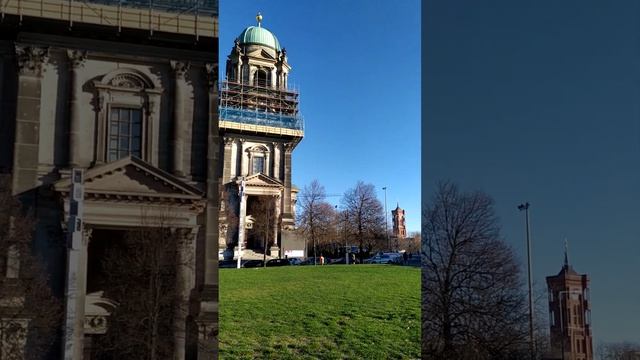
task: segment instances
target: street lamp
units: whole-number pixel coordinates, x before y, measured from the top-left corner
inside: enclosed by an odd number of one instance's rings
[[[528,210],[530,205],[527,201],[526,203],[518,205],[518,210],[524,210],[526,215],[526,232],[527,252],[528,274],[528,284],[529,316],[529,325],[530,347],[530,356],[532,360],[534,359],[534,347],[533,324],[533,316],[532,293],[532,282],[531,259],[531,248],[530,237],[529,214]]]
[[[382,188],[384,190],[385,196],[385,232],[388,248],[389,251],[391,251],[391,247],[390,245],[388,233],[387,214],[387,199],[386,192],[387,188],[386,186]]]

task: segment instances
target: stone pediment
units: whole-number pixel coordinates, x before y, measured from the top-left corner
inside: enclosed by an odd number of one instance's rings
[[[114,196],[171,198],[189,200],[195,200],[202,199],[204,195],[200,190],[168,173],[149,164],[135,157],[128,157],[116,161],[95,167],[85,171],[84,180],[84,191],[87,196],[95,195]],[[55,191],[64,192],[70,191],[71,181],[68,177],[54,184]]]
[[[282,182],[274,178],[261,173],[260,173],[245,177],[245,186],[250,187],[264,187],[281,188],[285,185]]]

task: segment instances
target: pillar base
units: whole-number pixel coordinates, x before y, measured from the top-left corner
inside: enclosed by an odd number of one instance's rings
[[[268,254],[272,257],[279,257],[280,253],[280,248],[276,246],[272,246],[269,251],[270,251],[270,254]]]

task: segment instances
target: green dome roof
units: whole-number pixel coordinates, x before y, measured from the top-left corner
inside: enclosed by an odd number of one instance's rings
[[[279,42],[275,36],[271,32],[266,29],[262,27],[253,26],[249,26],[244,30],[242,32],[237,38],[240,44],[252,44],[263,45],[279,51],[281,50]]]

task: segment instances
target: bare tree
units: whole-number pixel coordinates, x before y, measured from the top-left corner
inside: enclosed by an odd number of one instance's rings
[[[599,344],[597,348],[597,352],[600,360],[640,360],[640,344],[637,343],[627,342],[610,343],[603,343]]]
[[[432,201],[423,214],[423,268],[422,275],[423,323],[422,327],[423,341],[423,357],[433,359],[498,359],[523,358],[527,347],[527,310],[519,265],[511,248],[502,241],[491,197],[479,192],[461,193],[452,183],[443,183],[439,187]]]
[[[262,246],[264,250],[263,261],[263,266],[266,266],[266,255],[269,248],[274,244],[276,240],[274,237],[274,226],[276,221],[275,217],[276,209],[275,198],[271,196],[259,196],[256,201],[251,204],[250,212],[254,218],[252,233],[262,239]]]
[[[379,242],[384,239],[384,213],[382,205],[376,196],[375,187],[371,184],[366,184],[362,181],[358,181],[355,187],[346,191],[341,200],[344,208],[347,213],[350,225],[349,230],[352,237],[358,242],[359,248],[359,253],[361,260],[364,259],[365,247],[368,253],[375,248],[383,248],[387,244],[383,245]]]
[[[405,250],[413,254],[415,253],[419,253],[421,248],[421,233],[419,232],[413,232],[411,233],[410,233],[408,238],[404,239],[405,242],[404,247]]]
[[[35,219],[26,213],[19,200],[12,196],[8,176],[0,176],[0,360],[35,359],[46,353],[54,343],[56,336],[56,330],[60,324],[62,307],[60,301],[52,295],[45,270],[37,257],[32,254],[32,242],[33,230],[36,224]]]
[[[314,263],[317,256],[317,244],[322,234],[325,230],[322,228],[327,225],[324,219],[327,206],[332,207],[326,203],[326,193],[324,187],[316,180],[313,180],[310,185],[306,186],[298,196],[298,202],[301,209],[298,218],[299,227],[306,239],[311,240],[312,244]]]
[[[238,235],[237,230],[239,222],[239,217],[237,213],[237,204],[232,199],[232,191],[223,191],[222,194],[222,206],[221,210],[224,215],[225,219],[225,229],[224,234],[226,242],[227,247],[232,247],[237,244],[237,237]]]
[[[170,216],[165,214],[161,219],[152,220],[143,215],[141,221],[143,226],[127,231],[122,242],[113,241],[102,264],[106,278],[105,284],[105,296],[119,304],[109,318],[109,325],[107,333],[98,339],[93,347],[97,359],[144,359],[153,360],[173,358],[176,344],[175,332],[179,326],[182,330],[184,325],[176,321],[176,314],[189,312],[186,303],[177,289],[185,279],[180,279],[177,269],[181,267],[192,269],[194,265],[194,259],[179,252],[180,240],[189,235],[179,233],[188,229],[172,229],[167,226],[166,219]]]

